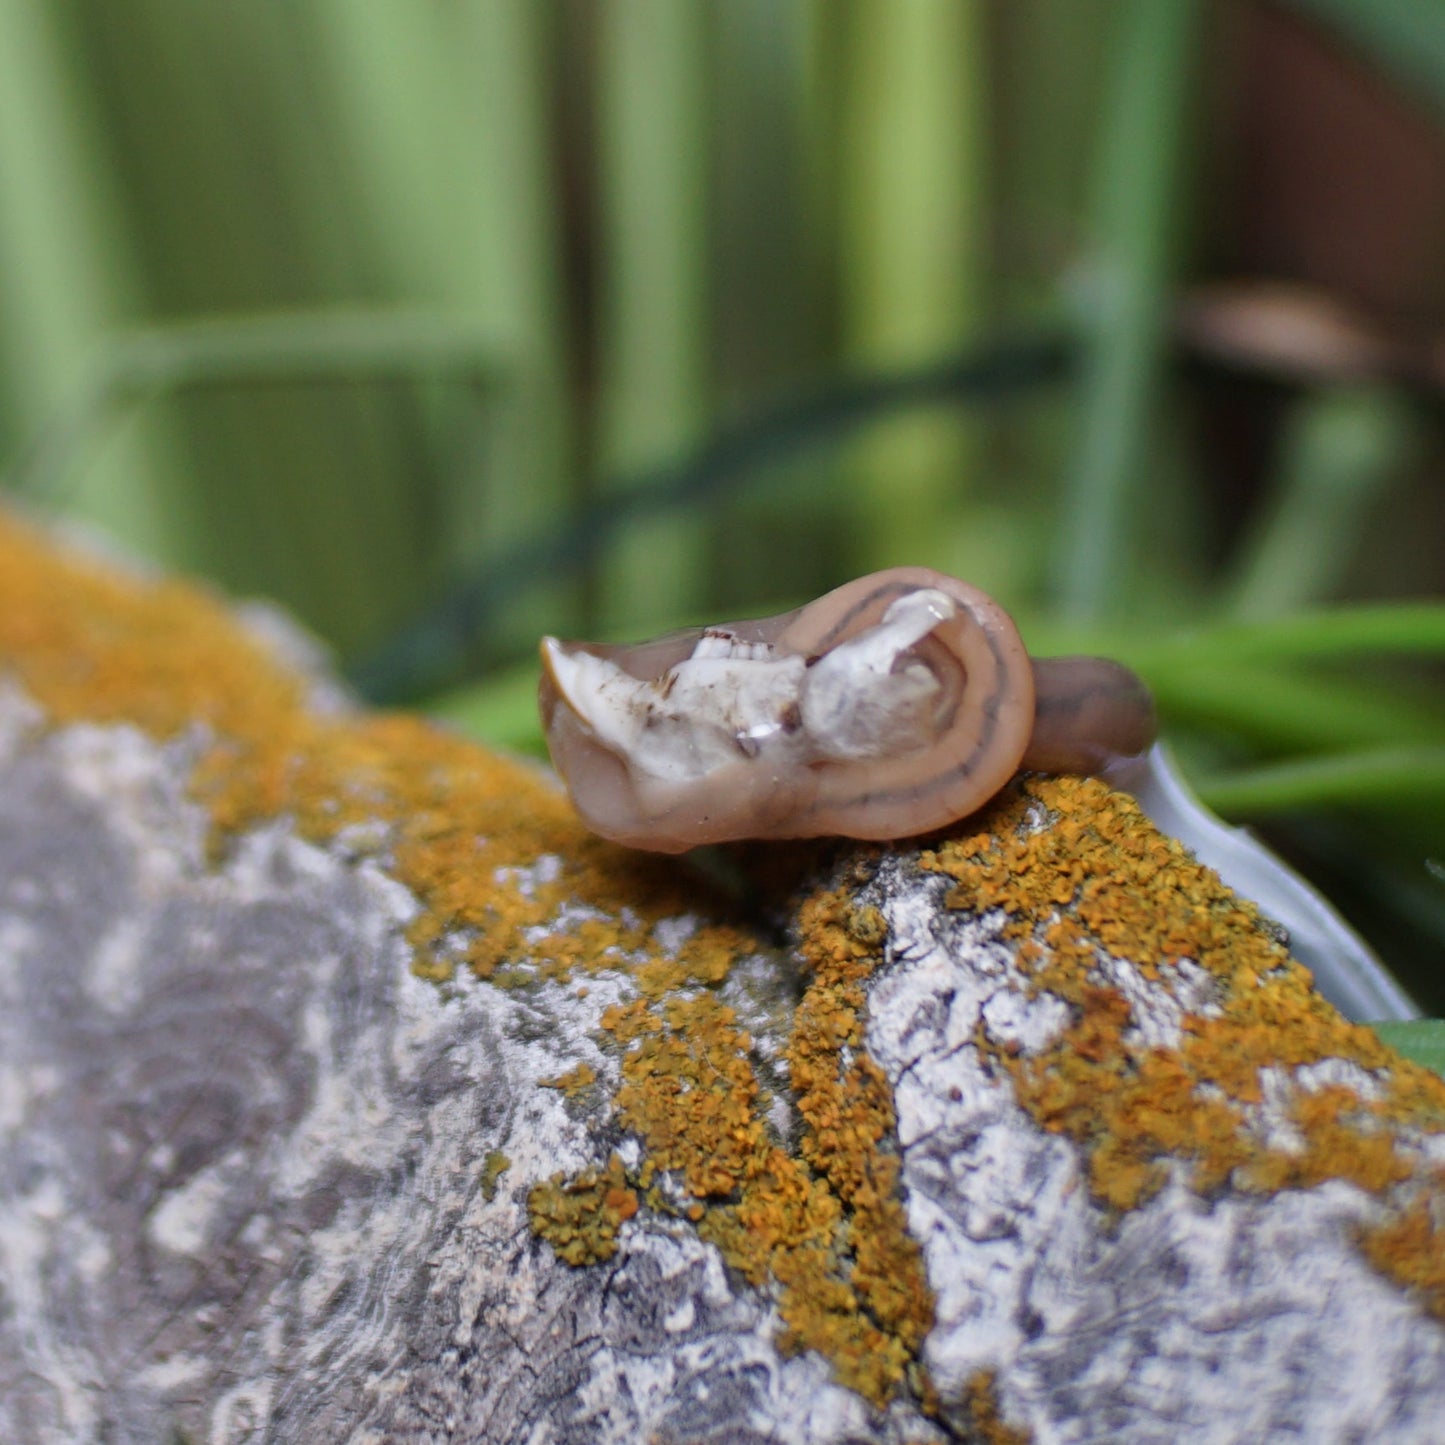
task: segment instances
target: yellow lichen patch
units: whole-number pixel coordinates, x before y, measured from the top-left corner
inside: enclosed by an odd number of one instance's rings
[[[378,859],[422,904],[407,930],[419,973],[441,978],[459,964],[497,982],[570,981],[604,968],[628,972],[637,996],[605,1015],[606,1036],[621,1058],[617,1120],[643,1144],[644,1161],[630,1178],[620,1160],[532,1191],[531,1222],[573,1264],[607,1257],[639,1203],[685,1215],[749,1281],[775,1284],[791,1342],[822,1351],[848,1385],[881,1402],[906,1385],[928,1400],[916,1361],[933,1309],[917,1246],[906,1232],[887,1083],[862,1050],[865,981],[881,955],[883,919],[855,905],[851,886],[816,897],[801,911],[801,948],[809,973],[786,1053],[801,1129],[796,1149],[773,1133],[747,1033],[711,989],[758,941],[722,922],[704,923],[677,947],[658,947],[660,924],[698,910],[704,884],[670,860],[647,859],[588,836],[563,797],[532,768],[495,757],[412,716],[318,714],[307,707],[303,686],[200,590],[127,578],[62,557],[0,516],[0,661],[57,721],[129,721],[161,740],[190,735],[201,750],[190,790],[208,809],[218,850],[234,832],[284,816],[306,837]],[[961,837],[924,854],[924,865],[953,876],[952,907],[1002,911],[1032,984],[1069,1002],[1073,1021],[1051,1049],[1029,1058],[979,1032],[979,1041],[1043,1124],[1084,1145],[1096,1196],[1124,1210],[1157,1189],[1165,1160],[1186,1161],[1196,1187],[1284,1188],[1336,1177],[1382,1193],[1405,1189],[1395,1127],[1445,1128],[1445,1085],[1335,1014],[1245,905],[1101,784],[1064,779],[1024,784]],[[1214,1011],[1187,1015],[1178,1048],[1148,1049],[1130,1035],[1127,1001],[1097,973],[1102,950],[1133,961],[1146,980],[1166,981],[1185,959],[1208,974]],[[1381,1091],[1368,1101],[1332,1084],[1295,1091],[1288,1119],[1301,1147],[1269,1153],[1251,1130],[1266,1069],[1344,1059],[1376,1073]],[[1361,1246],[1380,1268],[1438,1300],[1439,1191],[1403,1202]],[[805,849],[772,853],[774,868],[798,867]]]
[[[0,656],[56,721],[126,721],[162,738],[203,722],[224,733],[243,730],[254,717],[288,718],[297,712],[301,691],[295,679],[244,638],[221,604],[200,590],[179,583],[137,581],[85,561],[70,560],[6,516],[0,514]]]
[[[1331,1178],[1343,1178],[1377,1195],[1412,1175],[1414,1166],[1396,1148],[1391,1130],[1383,1127],[1353,1090],[1335,1085],[1297,1095],[1291,1102],[1289,1119],[1307,1143],[1299,1154],[1276,1149],[1259,1152],[1241,1172],[1241,1182],[1250,1188],[1272,1191],[1288,1187],[1307,1188]]]
[[[968,1438],[982,1445],[1027,1445],[1031,1438],[1029,1432],[1008,1425],[1002,1418],[997,1397],[995,1374],[991,1371],[981,1371],[969,1379],[964,1389],[964,1398],[970,1430]]]
[[[11,519],[0,515],[0,666],[17,677],[56,723],[126,721],[162,741],[202,729],[207,742],[192,775],[191,790],[210,812],[216,849],[233,833],[276,817],[290,816],[304,837],[326,843],[342,835],[355,853],[379,856],[424,905],[408,931],[419,974],[444,978],[459,961],[486,978],[525,962],[531,977],[564,975],[577,966],[605,966],[610,951],[646,950],[656,921],[688,911],[702,887],[665,864],[619,850],[586,834],[563,796],[532,767],[494,756],[415,717],[388,714],[322,715],[309,710],[300,680],[241,629],[220,603],[198,587],[136,578],[63,556]],[[678,952],[687,976],[715,980],[742,944],[730,928],[700,928]],[[532,949],[523,936],[554,919],[566,904],[590,907],[599,917],[580,934],[558,935],[553,948]],[[499,887],[501,870],[526,870],[546,856],[558,864],[523,887]]]
[[[1187,1163],[1194,1188],[1206,1193],[1224,1185],[1264,1192],[1343,1179],[1384,1198],[1415,1168],[1395,1137],[1400,1123],[1429,1132],[1445,1129],[1445,1082],[1397,1056],[1370,1029],[1348,1022],[1313,990],[1311,979],[1262,924],[1253,906],[1238,899],[1176,842],[1157,834],[1129,799],[1087,779],[1023,781],[983,819],[983,832],[926,853],[922,865],[956,879],[947,903],[973,912],[1006,909],[1005,932],[1022,941],[1017,957],[1033,985],[1071,1004],[1071,1021],[1050,1049],[1028,1058],[978,1031],[979,1046],[1013,1078],[1019,1100],[1045,1128],[1075,1138],[1087,1151],[1090,1185],[1097,1198],[1120,1211],[1136,1207],[1161,1187],[1167,1160]],[[1130,961],[1145,979],[1159,981],[1186,964],[1206,972],[1208,1005],[1183,1014],[1178,1047],[1149,1047],[1131,1027],[1134,1010],[1100,968],[1106,953]],[[1262,1104],[1266,1073],[1338,1059],[1371,1073],[1379,1096],[1336,1084],[1292,1084],[1285,1111],[1294,1143],[1272,1146],[1251,1126]],[[1418,1206],[1374,1237],[1369,1256],[1398,1279],[1412,1281],[1432,1266],[1411,1248],[1439,1247],[1439,1235],[1424,1230]]]
[[[801,911],[802,952],[812,976],[796,1015],[786,1056],[804,1128],[799,1151],[793,1155],[766,1125],[760,1085],[748,1055],[752,1042],[727,1006],[706,989],[615,1005],[603,1015],[603,1026],[624,1050],[616,1106],[620,1123],[642,1140],[649,1166],[667,1178],[654,1181],[647,1201],[659,1210],[681,1209],[733,1267],[756,1286],[776,1281],[788,1345],[823,1352],[844,1383],[878,1404],[890,1399],[906,1383],[922,1388],[916,1358],[932,1318],[932,1302],[918,1247],[907,1233],[896,1157],[889,1144],[895,1122],[887,1083],[875,1063],[857,1051],[862,1035],[862,982],[879,960],[884,929],[877,911],[857,909],[844,891],[816,895]]]
[[[1361,1232],[1360,1243],[1365,1255],[1375,1267],[1417,1293],[1426,1307],[1438,1319],[1445,1323],[1445,1171],[1436,1171],[1431,1181],[1433,1189],[1419,1194],[1404,1208],[1382,1223]]]
[[[799,1111],[807,1125],[799,1152],[835,1192],[847,1217],[846,1245],[852,1257],[850,1279],[861,1317],[858,1333],[864,1345],[883,1345],[877,1367],[887,1385],[896,1386],[908,1361],[914,1359],[933,1320],[933,1303],[917,1243],[907,1231],[900,1186],[900,1160],[891,1145],[896,1123],[890,1090],[880,1068],[861,1050],[864,1004],[861,984],[880,960],[885,927],[878,911],[855,906],[847,890],[816,895],[801,911],[802,954],[814,973],[797,1012],[788,1058]],[[844,1046],[853,1054],[845,1065]]]
[[[553,1078],[540,1081],[541,1087],[558,1090],[570,1098],[576,1097],[586,1091],[596,1082],[597,1076],[595,1068],[583,1061],[570,1070]]]
[[[488,1153],[483,1162],[482,1183],[483,1197],[490,1202],[495,1196],[500,1178],[511,1166],[511,1161],[506,1154],[498,1150],[493,1150]]]
[[[635,1215],[639,1206],[636,1192],[629,1186],[621,1160],[614,1154],[604,1169],[587,1169],[569,1181],[560,1175],[531,1189],[528,1199],[528,1213],[534,1233],[547,1241],[562,1260],[576,1266],[604,1262],[617,1252],[617,1236],[622,1224]]]

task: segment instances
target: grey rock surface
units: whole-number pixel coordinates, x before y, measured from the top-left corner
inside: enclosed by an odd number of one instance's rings
[[[772,1304],[728,1279],[715,1251],[676,1225],[637,1223],[613,1262],[582,1271],[561,1265],[529,1231],[524,1201],[530,1184],[598,1156],[590,1124],[539,1082],[584,1059],[611,1070],[590,1037],[620,982],[599,976],[584,1002],[565,986],[441,988],[414,977],[400,931],[417,904],[375,867],[299,842],[284,823],[255,832],[215,871],[205,863],[205,818],[183,796],[186,746],[160,747],[128,727],[75,727],[42,736],[19,695],[9,692],[0,736],[0,1438],[8,1442],[349,1441],[861,1440],[903,1438],[811,1357],[780,1357]],[[486,1158],[500,1149],[511,1165],[489,1189]]]

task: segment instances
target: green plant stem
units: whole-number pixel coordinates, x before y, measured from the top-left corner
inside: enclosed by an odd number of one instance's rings
[[[413,381],[432,376],[453,377],[481,390],[498,384],[502,373],[489,337],[431,310],[332,310],[197,321],[116,333],[93,352],[85,377],[60,410],[7,469],[6,479],[12,490],[25,497],[54,503],[75,475],[84,457],[126,410],[155,395],[195,387],[368,377]]]
[[[980,334],[987,243],[984,123],[988,108],[983,8],[974,5],[896,4],[891,0],[861,0],[847,8],[840,181],[841,319],[845,352],[857,364],[888,367],[917,363],[945,353],[960,337]],[[855,560],[859,570],[907,561],[956,572],[965,565],[958,542],[971,536],[962,501],[972,474],[977,422],[956,413],[892,417],[855,447],[849,480],[856,535]]]
[[[1433,799],[1445,803],[1445,746],[1370,749],[1244,769],[1197,782],[1195,786],[1202,801],[1211,808],[1234,819],[1325,805],[1389,805],[1401,800],[1426,801]]]
[[[1318,676],[1278,667],[1233,665],[1215,668],[1179,662],[1167,669],[1140,669],[1154,693],[1166,725],[1220,732],[1271,751],[1326,751],[1377,746],[1409,746],[1433,742],[1445,734],[1445,715],[1442,710],[1367,681]]]
[[[1240,618],[1278,616],[1318,602],[1335,591],[1355,552],[1363,519],[1399,469],[1411,437],[1408,414],[1401,400],[1383,387],[1335,387],[1299,399],[1288,430],[1275,498],[1240,549],[1240,565],[1225,609]]]
[[[88,359],[107,328],[128,321],[138,310],[145,286],[122,188],[108,159],[103,117],[96,113],[96,86],[84,70],[64,19],[52,6],[0,5],[0,316],[0,374],[3,378],[4,445],[15,447],[35,419],[65,404],[85,383]],[[105,475],[87,492],[87,516],[128,547],[156,561],[173,561],[178,554],[179,516],[184,480],[177,471],[168,429],[156,424],[108,461]]]
[[[1071,620],[1094,620],[1105,614],[1109,600],[1127,596],[1126,577],[1134,520],[1144,493],[1151,427],[1163,357],[1170,274],[1170,247],[1190,67],[1195,55],[1197,0],[1125,0],[1119,42],[1119,68],[1109,92],[1097,160],[1090,273],[1092,312],[1080,399],[1081,420],[1076,462],[1062,504],[1059,600]]]
[[[1445,655],[1445,602],[1357,604],[1296,614],[1259,622],[1224,622],[1156,641],[1119,636],[1112,639],[1134,665],[1148,669],[1225,666],[1234,663],[1277,664],[1344,659],[1357,656]]]
[[[708,342],[707,121],[707,16],[694,0],[607,0],[597,8],[601,261],[599,281],[598,472],[610,485],[625,485],[640,469],[694,446],[705,425]],[[696,517],[675,515],[642,523],[616,539],[599,566],[596,627],[633,628],[695,608],[706,571],[708,528]]]
[[[1445,113],[1445,19],[1436,0],[1310,0],[1292,0],[1295,8],[1327,23],[1395,75],[1436,108],[1437,112]]]

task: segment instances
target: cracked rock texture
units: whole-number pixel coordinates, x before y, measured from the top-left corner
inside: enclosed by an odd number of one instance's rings
[[[32,655],[5,657],[0,629],[0,1441],[584,1442],[1439,1441],[1445,1413],[1445,1089],[1338,1020],[1300,977],[1219,903],[1191,903],[1201,942],[1139,922],[1107,947],[1108,918],[1064,936],[1098,866],[1079,842],[1076,884],[1058,890],[1032,840],[1090,827],[1113,806],[1106,792],[1035,791],[950,848],[807,852],[785,883],[757,882],[765,907],[752,922],[676,863],[670,892],[573,828],[547,788],[516,767],[505,785],[544,822],[491,854],[448,822],[446,791],[426,802],[428,824],[312,821],[294,798],[218,816],[195,781],[222,724],[174,728],[54,702]],[[717,1106],[745,1098],[758,1143],[723,1185],[699,1184],[645,1106],[673,1027],[692,1068],[713,1017],[741,1061]],[[801,1031],[826,954],[851,969],[828,997],[840,1107],[871,1080],[887,1103],[885,1137],[859,1143],[797,1076],[823,1045]],[[917,1347],[864,1277],[868,1230],[895,1200],[918,1271],[926,1329]],[[756,1268],[730,1228],[741,1196],[764,1228],[780,1159],[797,1166],[824,1249],[778,1243]],[[536,1187],[611,1167],[600,1234],[578,1225],[584,1262],[565,1264],[532,1207]],[[473,876],[420,869],[417,840],[477,858]],[[848,1355],[856,1339],[883,1341],[901,1363],[885,1379]],[[1256,1021],[1252,1000],[1274,987],[1292,1002]],[[694,1071],[672,1096],[680,1108],[710,1084]],[[1045,903],[1024,922],[1020,900],[1039,884]],[[1024,863],[993,868],[981,838]]]
[[[1205,1200],[1190,1190],[1179,1165],[1153,1199],[1111,1221],[1091,1202],[1074,1146],[1031,1125],[1003,1081],[983,1065],[969,1042],[981,1025],[1037,1048],[1059,1024],[1061,1009],[1049,993],[1025,1002],[1020,974],[985,920],[940,925],[939,887],[909,887],[906,864],[892,862],[877,881],[897,961],[881,975],[870,997],[869,1048],[885,1067],[896,1096],[911,1227],[923,1241],[938,1303],[925,1357],[944,1394],[985,1363],[997,1370],[1011,1418],[1028,1421],[1040,1440],[1431,1440],[1445,1418],[1445,1333],[1392,1283],[1376,1274],[1351,1244],[1352,1228],[1375,1212],[1369,1196],[1339,1180],[1262,1197],[1227,1193]],[[1155,1005],[1141,996],[1132,1005],[1142,1028],[1181,1011],[1164,988]],[[1438,1135],[1427,1143],[1429,1158],[1445,1159]],[[1188,999],[1187,981],[1172,994]]]

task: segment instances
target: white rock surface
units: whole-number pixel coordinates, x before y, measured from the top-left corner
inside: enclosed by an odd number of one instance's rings
[[[946,879],[922,883],[897,861],[874,884],[900,961],[879,978],[871,993],[867,1045],[894,1088],[911,1230],[926,1243],[929,1277],[937,1292],[936,1323],[927,1345],[927,1364],[943,1393],[960,1387],[981,1363],[995,1370],[1005,1415],[1043,1441],[1179,1442],[1439,1440],[1445,1416],[1445,1332],[1367,1265],[1351,1242],[1352,1228],[1377,1217],[1378,1201],[1341,1181],[1264,1198],[1226,1197],[1207,1203],[1175,1180],[1109,1231],[1086,1189],[1075,1147],[1036,1128],[969,1043],[979,1025],[1034,1052],[1052,1042],[1063,1022],[1063,1006],[1048,994],[1026,1000],[1007,950],[993,938],[1002,917],[959,920],[937,906]],[[1170,1013],[1200,1007],[1198,983],[1185,971],[1166,1006],[1141,979],[1123,988],[1140,1030],[1154,1043],[1170,1043]],[[1296,1069],[1296,1088],[1337,1081],[1370,1089],[1370,1076],[1353,1064]],[[1129,966],[1117,960],[1105,973],[1117,984]]]

